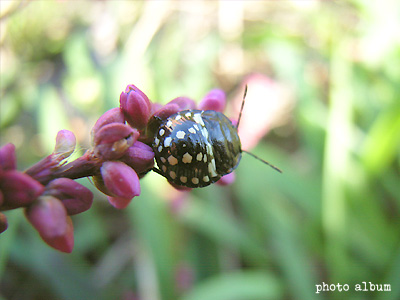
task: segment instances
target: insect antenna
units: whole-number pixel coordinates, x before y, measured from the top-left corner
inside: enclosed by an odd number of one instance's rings
[[[258,160],[269,166],[275,170],[281,173],[283,172],[279,169],[279,168],[264,160],[250,152],[245,150],[241,150],[241,151],[246,153]],[[244,92],[241,106],[238,119],[236,126],[236,130],[238,130],[238,127],[241,119],[243,108],[244,108],[245,100],[247,93],[247,86],[246,84]]]
[[[236,126],[236,130],[237,130],[241,119],[242,113],[244,106],[245,100],[247,93],[247,86],[246,84],[243,96],[240,110],[238,120]]]
[[[264,160],[252,153],[248,151],[244,150],[241,151],[244,152],[248,154],[258,160],[269,166],[280,173],[282,173],[282,169],[281,171],[279,168]]]

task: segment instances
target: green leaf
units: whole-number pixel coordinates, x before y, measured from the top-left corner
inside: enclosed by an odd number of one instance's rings
[[[206,280],[198,284],[194,288],[181,298],[181,300],[238,300],[277,299],[282,296],[282,290],[279,285],[277,279],[270,274],[262,272],[252,271],[245,271],[243,272],[235,272],[222,274]]]
[[[397,155],[400,143],[400,110],[397,102],[395,107],[390,107],[381,113],[370,129],[364,144],[362,155],[362,159],[367,169],[372,173],[380,173],[384,171]]]

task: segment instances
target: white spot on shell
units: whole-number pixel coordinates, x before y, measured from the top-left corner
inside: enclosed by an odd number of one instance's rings
[[[207,140],[208,138],[208,131],[204,126],[202,129],[202,134]]]
[[[191,128],[188,129],[189,132],[195,134],[196,132],[196,130],[195,129],[191,127]]]
[[[157,137],[154,139],[155,145],[156,146],[160,145],[159,144],[159,139]]]
[[[216,159],[212,158],[211,162],[213,166],[213,169],[216,170],[216,167],[215,160]]]
[[[193,184],[198,184],[199,183],[199,179],[195,177],[194,176],[191,180]]]
[[[161,166],[163,167],[161,167],[163,172],[165,173],[167,169],[168,168],[164,165]]]
[[[159,135],[162,136],[164,135],[165,131],[162,127],[159,131]]]
[[[207,155],[208,153],[211,157],[215,156],[213,154],[212,148],[210,143],[208,143],[207,142],[206,147]]]
[[[158,152],[161,152],[162,151],[162,147],[161,144],[158,148]]]
[[[187,152],[183,155],[182,160],[182,162],[185,163],[191,163],[192,161],[192,156],[188,153]]]
[[[164,157],[160,157],[161,162],[166,163],[166,159]]]
[[[196,157],[197,160],[200,161],[202,160],[203,156],[204,155],[200,152],[199,152]]]
[[[187,181],[187,177],[186,176],[182,176],[181,175],[180,180],[182,183],[186,183]]]
[[[193,118],[195,122],[203,126],[205,126],[205,125],[202,118],[200,113],[197,113],[193,115]]]
[[[175,118],[175,120],[180,120],[182,116],[178,114]]]
[[[166,139],[165,137],[164,143],[164,147],[169,147],[171,143],[172,139],[171,137],[167,137]]]
[[[215,160],[214,163],[208,163],[208,171],[211,176],[211,177],[215,177],[219,174],[216,173],[215,164]]]
[[[203,177],[203,181],[205,182],[209,182],[209,177],[207,175]]]
[[[198,132],[199,130],[199,128],[197,124],[194,124],[193,126]]]
[[[187,112],[186,114],[185,112],[185,116],[188,118],[189,118],[193,115],[192,114],[191,112]]]
[[[170,165],[176,165],[178,162],[178,160],[173,156],[171,154],[168,158],[168,161]]]
[[[167,127],[171,127],[172,125],[172,121],[170,120],[168,120],[166,124]]]
[[[176,133],[176,137],[179,139],[183,139],[185,136],[185,132],[183,131],[179,131]]]
[[[171,178],[174,179],[176,178],[176,173],[174,171],[170,171],[170,173],[169,173]]]

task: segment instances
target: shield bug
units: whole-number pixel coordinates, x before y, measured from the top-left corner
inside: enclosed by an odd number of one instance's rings
[[[232,172],[238,166],[243,151],[247,153],[281,173],[281,170],[251,153],[241,149],[241,144],[237,129],[239,125],[245,101],[247,90],[246,86],[238,119],[236,126],[221,112],[210,110],[203,111],[194,109],[190,110],[183,110],[172,115],[165,120],[161,121],[160,125],[156,131],[152,145],[158,168],[154,168],[153,170],[166,178],[171,182],[177,185],[193,188],[205,187],[217,181],[223,176]]]

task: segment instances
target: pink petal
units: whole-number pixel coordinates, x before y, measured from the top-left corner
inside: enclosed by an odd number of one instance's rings
[[[65,234],[59,236],[53,237],[45,237],[41,235],[42,239],[50,246],[62,252],[67,253],[71,253],[73,249],[74,245],[74,237],[73,224],[71,219],[68,215],[66,219],[67,225],[67,229],[65,233]]]
[[[150,106],[150,101],[146,94],[142,92],[139,88],[132,84],[131,84],[127,86],[125,90],[125,93],[128,94],[132,92],[138,93]]]
[[[136,129],[134,129],[127,125],[118,123],[112,123],[102,127],[95,135],[94,139],[95,149],[95,155],[105,160],[117,159],[124,155],[128,148],[132,146],[137,140],[140,134]]]
[[[137,141],[132,145],[121,159],[122,161],[131,167],[139,174],[147,171],[151,169],[154,165],[154,153],[151,147],[141,142]]]
[[[99,118],[96,122],[91,131],[92,137],[96,134],[96,132],[104,126],[113,123],[117,123],[124,124],[125,122],[124,116],[123,113],[119,107],[118,107],[111,109],[106,112],[101,116]]]
[[[35,200],[38,196],[42,194],[44,190],[44,186],[34,179],[28,175],[24,173],[18,171],[12,170],[4,173],[0,182],[0,189],[3,195],[3,202],[2,209],[11,209],[28,205]]]
[[[126,101],[120,101],[121,109],[124,113],[125,119],[131,126],[135,128],[142,129],[146,127],[148,121],[150,116],[151,106],[148,99],[143,98],[141,94],[131,91],[128,95]],[[121,94],[120,98],[124,99],[125,98],[124,94]]]
[[[61,159],[64,159],[68,157],[74,152],[76,144],[76,138],[74,134],[70,131],[66,130],[62,130],[60,131],[59,131],[56,138],[56,142],[55,149],[53,153],[56,155],[60,156]]]
[[[232,184],[235,180],[235,173],[233,172],[230,173],[225,175],[219,179],[216,183],[219,185],[223,186]]]
[[[161,108],[157,110],[149,120],[149,121],[147,125],[147,135],[151,137],[151,140],[158,129],[162,121],[166,120],[168,118],[172,115],[180,111],[181,110],[180,106],[176,103],[170,103],[163,106],[161,106]]]
[[[138,131],[134,129],[127,125],[119,123],[112,123],[102,127],[95,135],[94,140],[94,144],[96,145],[109,143],[113,143],[122,139],[126,139],[131,136],[137,136],[138,138]]]
[[[46,194],[51,195],[61,200],[67,211],[67,215],[74,215],[83,212],[87,210],[91,207],[93,200],[93,194],[89,189],[75,181],[71,179],[67,178],[60,178],[52,181],[46,186]]]
[[[100,168],[105,187],[109,190],[113,197],[132,198],[140,195],[140,184],[139,179],[137,173],[133,169],[122,162],[114,161],[108,161],[102,164],[101,170]]]
[[[107,196],[107,198],[110,204],[116,208],[119,209],[123,209],[127,207],[130,203],[132,199],[132,198],[115,197]]]
[[[205,96],[199,104],[199,109],[204,110],[214,110],[219,112],[223,112],[225,110],[226,102],[226,96],[224,91],[220,89],[213,89]]]
[[[170,104],[175,104],[179,106],[180,110],[196,109],[196,102],[193,100],[187,97],[178,97],[174,99],[167,103],[167,105]]]
[[[52,196],[41,196],[30,206],[26,210],[26,216],[30,222],[40,234],[42,238],[48,240],[57,238],[63,236],[67,233],[68,228],[67,219],[67,214],[66,210],[64,206],[59,199]]]
[[[179,105],[175,103],[170,103],[161,107],[161,109],[160,109],[154,113],[154,116],[160,118],[161,120],[165,120],[173,114],[174,114],[180,111],[181,110]]]

